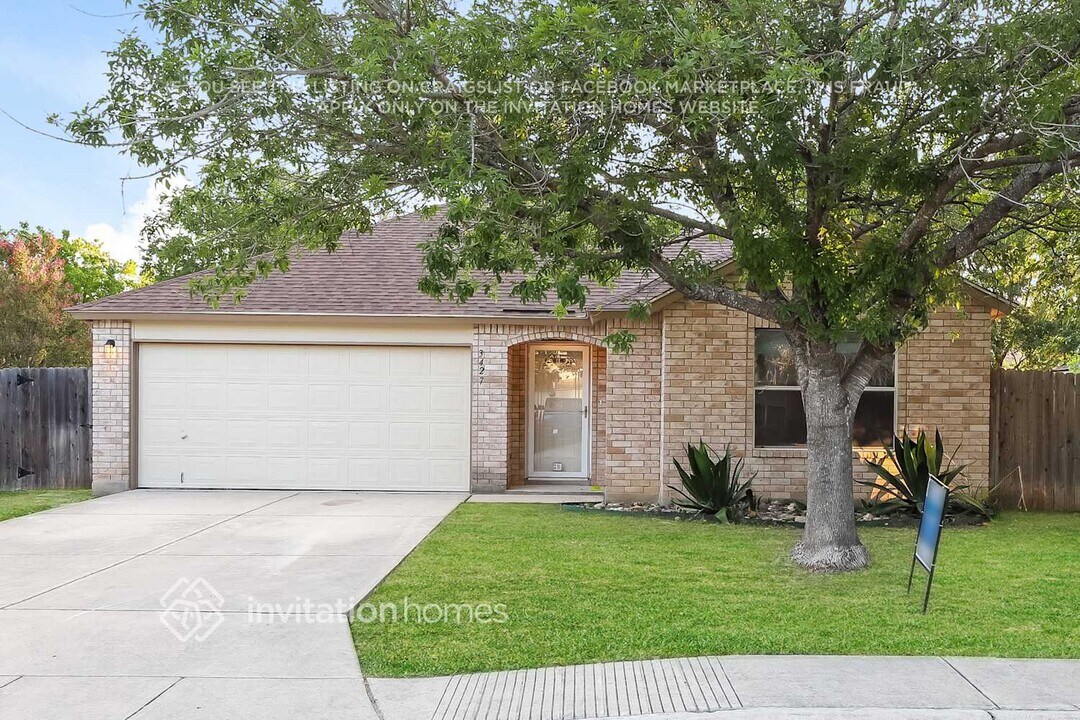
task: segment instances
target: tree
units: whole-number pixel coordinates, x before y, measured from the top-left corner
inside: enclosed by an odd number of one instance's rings
[[[86,324],[65,314],[62,309],[75,303],[77,297],[65,275],[65,263],[61,255],[61,242],[51,233],[17,231],[0,236],[0,367],[69,366],[87,365],[90,361],[90,332]]]
[[[851,423],[864,386],[881,359],[926,324],[929,311],[957,294],[958,267],[966,258],[1025,228],[1050,225],[1077,199],[1066,181],[1078,162],[1080,16],[1073,0],[865,0],[855,2],[624,0],[477,0],[461,12],[442,0],[357,0],[334,12],[308,2],[277,3],[143,0],[141,14],[162,40],[151,44],[132,34],[110,52],[109,92],[63,124],[82,143],[121,145],[141,163],[169,176],[197,158],[200,178],[168,204],[160,224],[231,249],[214,276],[195,285],[212,301],[238,293],[258,274],[285,267],[296,246],[333,248],[343,229],[368,230],[373,217],[405,207],[446,201],[448,218],[437,239],[426,245],[425,293],[461,299],[479,292],[508,292],[526,302],[553,294],[557,313],[584,302],[583,277],[606,283],[623,272],[651,271],[691,300],[726,305],[779,324],[794,349],[807,419],[808,523],[792,557],[802,566],[822,570],[853,570],[869,562],[853,521]],[[708,245],[732,245],[739,270],[733,277],[709,262]],[[607,339],[616,351],[635,339],[623,332]],[[853,359],[838,348],[853,336],[861,342]],[[251,259],[256,246],[271,253]]]
[[[1028,370],[1049,370],[1059,367],[1069,367],[1080,372],[1080,227],[1066,233],[1020,233],[971,257],[967,272],[976,282],[1013,300],[1018,307],[994,326],[992,339],[996,366]]]
[[[80,302],[88,302],[144,285],[147,281],[142,276],[135,262],[131,260],[122,262],[112,257],[102,246],[100,242],[72,236],[66,229],[59,237],[59,255],[64,261],[65,274]],[[38,233],[46,232],[39,228]]]

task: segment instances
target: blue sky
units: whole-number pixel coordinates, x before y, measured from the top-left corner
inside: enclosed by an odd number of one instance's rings
[[[0,229],[12,227],[23,221],[101,240],[114,255],[122,259],[137,259],[138,233],[143,217],[154,198],[147,180],[121,182],[122,176],[143,174],[138,166],[115,150],[84,148],[33,134],[0,115]],[[123,0],[0,0],[0,107],[24,123],[55,133],[44,121],[49,112],[68,113],[100,95],[106,88],[104,51],[112,47],[125,29],[131,28],[133,21]],[[118,17],[97,17],[92,15],[122,15]]]

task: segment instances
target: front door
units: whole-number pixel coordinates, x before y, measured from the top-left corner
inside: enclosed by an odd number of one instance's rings
[[[589,424],[589,347],[581,345],[545,345],[529,345],[529,391],[528,474],[530,478],[586,478],[588,474]]]

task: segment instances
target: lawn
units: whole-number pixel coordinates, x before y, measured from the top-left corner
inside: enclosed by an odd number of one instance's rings
[[[72,490],[39,490],[17,491],[0,491],[0,522],[5,520],[49,509],[62,505],[85,500],[90,498],[91,493],[90,489],[74,489]]]
[[[915,530],[882,528],[862,530],[874,563],[867,571],[837,576],[815,575],[793,568],[786,555],[798,536],[795,530],[754,526],[728,526],[568,512],[556,506],[466,503],[460,506],[367,600],[371,603],[455,604],[504,603],[509,620],[504,623],[353,622],[353,634],[364,671],[375,676],[420,676],[618,660],[720,654],[879,654],[1080,657],[1080,515],[1009,514],[979,528],[945,528],[929,615],[920,613],[922,573],[911,596],[905,592]]]

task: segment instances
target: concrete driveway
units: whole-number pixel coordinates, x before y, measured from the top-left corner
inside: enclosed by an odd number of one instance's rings
[[[236,491],[169,491],[139,490],[106,497],[0,523],[0,720],[77,717],[83,720],[182,720],[374,719],[343,613],[360,600],[466,496],[445,494]]]

